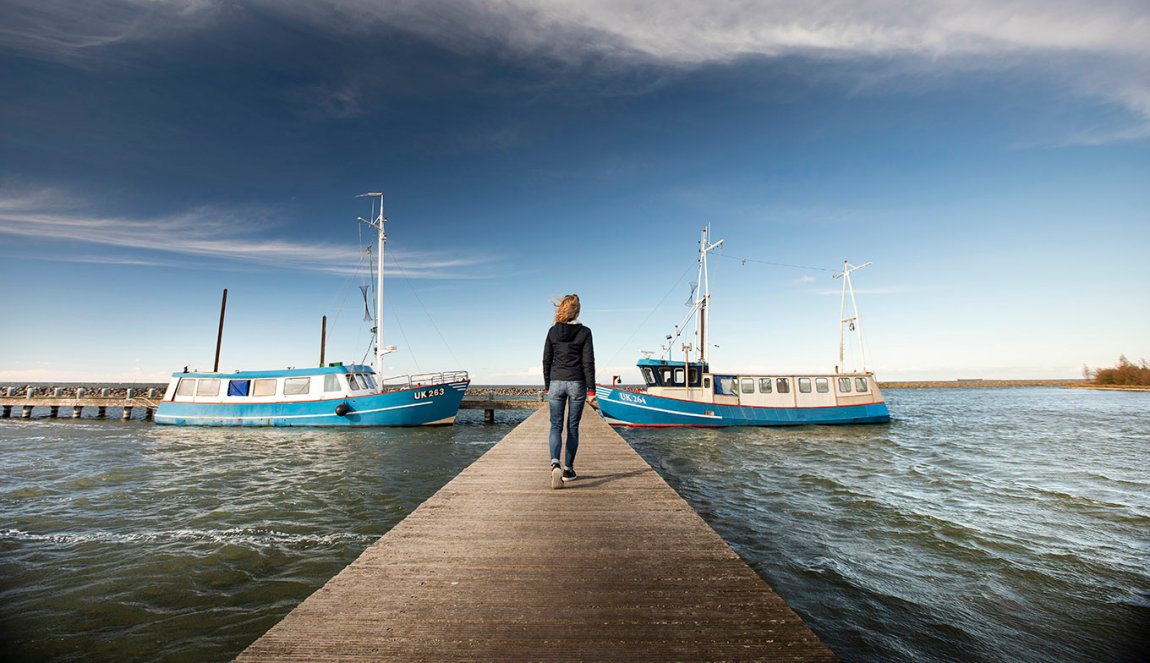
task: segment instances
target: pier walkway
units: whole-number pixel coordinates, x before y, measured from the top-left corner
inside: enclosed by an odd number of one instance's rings
[[[589,407],[584,417],[577,468],[580,478],[557,491],[550,488],[546,449],[547,409],[540,409],[413,512],[240,655],[236,661],[662,661],[837,660],[796,615],[658,475]]]

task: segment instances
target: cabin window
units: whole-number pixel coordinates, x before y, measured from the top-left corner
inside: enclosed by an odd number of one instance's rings
[[[216,378],[210,378],[208,379],[200,379],[197,384],[196,393],[197,396],[218,396],[220,389],[220,380]]]
[[[754,393],[754,378],[741,378],[741,385],[740,389],[742,393],[747,394]]]
[[[672,376],[670,369],[662,369],[661,373],[664,384],[670,384]]]
[[[358,390],[362,389],[359,383],[358,377],[354,374],[347,374],[346,377],[350,386],[351,390]]]
[[[860,377],[855,379],[856,389],[859,392],[868,392],[868,382],[866,378]]]
[[[650,367],[642,367],[642,371],[643,377],[647,385],[650,386],[654,385],[656,381],[654,373]]]
[[[781,394],[790,393],[790,383],[788,378],[781,377],[776,379],[776,391]]]
[[[310,392],[310,377],[298,377],[294,378],[286,378],[284,384],[284,396],[307,394]]]
[[[693,367],[688,369],[688,376],[690,385],[697,386],[699,382],[699,370]]]
[[[250,380],[230,380],[229,383],[227,395],[230,396],[249,396]]]
[[[195,386],[196,380],[194,379],[182,378],[179,382],[176,392],[176,396],[193,396],[195,392]]]
[[[819,393],[829,393],[829,379],[824,377],[820,377],[815,379],[816,391]]]
[[[851,393],[851,379],[848,377],[839,377],[838,380],[838,388],[841,393]]]
[[[804,393],[811,393],[811,379],[803,377],[804,378],[798,378],[799,392]]]
[[[684,384],[684,377],[685,373],[683,368],[679,368],[674,370],[674,380],[675,384],[680,386]]]
[[[771,378],[759,378],[759,389],[760,393],[772,393],[772,382]]]
[[[733,396],[737,396],[737,378],[733,376],[715,376],[714,393],[718,395]]]
[[[704,378],[703,383],[704,388],[710,388],[711,384],[711,380],[708,376],[707,378]]]
[[[276,395],[277,389],[277,380],[272,378],[253,380],[251,394],[254,396],[272,396]]]
[[[376,389],[376,385],[375,380],[373,375],[369,374],[361,374],[360,376],[362,382],[367,389],[374,390]]]
[[[337,392],[342,390],[338,379],[338,375],[334,374],[324,374],[324,392]]]

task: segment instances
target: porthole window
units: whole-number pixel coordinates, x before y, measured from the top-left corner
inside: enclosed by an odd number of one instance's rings
[[[829,393],[829,379],[824,377],[820,377],[815,379],[816,391],[819,393]]]
[[[759,389],[761,393],[772,393],[772,378],[760,378],[759,383]]]
[[[780,377],[776,379],[776,391],[781,394],[790,393],[790,385],[789,378]]]
[[[752,378],[741,378],[741,392],[747,394],[754,393],[754,386],[755,380]]]
[[[802,393],[811,393],[811,378],[801,377],[803,378],[798,378],[799,392]]]

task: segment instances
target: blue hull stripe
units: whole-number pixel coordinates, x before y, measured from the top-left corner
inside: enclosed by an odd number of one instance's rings
[[[156,424],[173,425],[231,426],[411,426],[439,423],[451,423],[456,415],[467,387],[467,382],[424,386],[416,389],[352,397],[307,401],[260,403],[193,403],[164,401],[160,403],[154,416]],[[342,403],[350,408],[343,417],[334,411]]]
[[[618,405],[654,411],[673,415],[695,417],[718,420],[723,420],[722,416],[678,411],[639,404],[620,401],[613,401],[611,405]]]
[[[431,401],[365,410],[355,410],[361,415],[398,409],[431,405]],[[219,419],[220,415],[208,416],[182,416],[156,413],[153,418],[196,420],[214,420]],[[325,414],[273,415],[278,419],[292,419],[322,417],[333,417],[340,416],[333,412]],[[258,415],[254,416],[239,416],[227,417],[231,419],[243,420],[258,419],[266,419],[270,415]],[[333,399],[325,402],[336,404],[344,401]]]
[[[716,404],[662,397],[598,386],[596,392],[600,411],[609,422],[616,425],[635,426],[692,426],[715,427],[738,426],[776,426],[795,425],[885,423],[890,421],[889,410],[884,402],[855,405],[807,407],[769,407]]]

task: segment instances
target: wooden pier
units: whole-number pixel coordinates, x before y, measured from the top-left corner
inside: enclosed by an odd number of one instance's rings
[[[537,411],[243,652],[236,661],[674,661],[824,661],[837,659],[753,570],[591,409],[585,410],[577,468],[580,478],[557,491],[550,488],[546,446],[548,423],[546,410]]]
[[[59,418],[62,410],[73,418],[81,418],[84,408],[94,408],[99,418],[106,418],[108,408],[119,411],[122,420],[132,419],[134,410],[142,410],[144,420],[151,420],[163,392],[156,389],[135,390],[129,389],[122,394],[113,395],[109,389],[77,390],[67,393],[61,388],[49,388],[44,395],[30,388],[18,396],[13,388],[6,388],[0,395],[0,418],[11,418],[18,407],[21,418],[30,419],[35,408],[48,408],[50,418]]]

